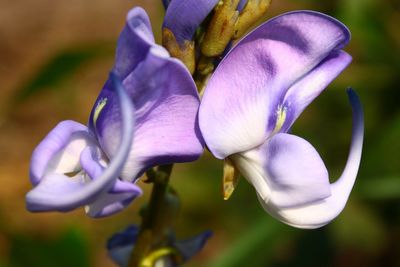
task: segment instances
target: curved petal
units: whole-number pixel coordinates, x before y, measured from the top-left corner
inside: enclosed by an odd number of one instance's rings
[[[33,152],[30,164],[30,180],[33,185],[37,185],[41,180],[49,171],[56,172],[60,174],[77,171],[77,167],[79,166],[79,154],[87,145],[95,143],[95,140],[89,135],[87,127],[79,123],[68,120],[59,123],[38,145]]]
[[[118,40],[117,45],[116,56],[114,68],[114,72],[123,79],[144,59],[150,47],[155,44],[150,22],[149,17],[143,9],[139,7],[136,7],[129,11],[126,20],[126,25],[122,31]]]
[[[107,250],[109,251],[109,255],[118,266],[127,266],[133,248],[138,236],[139,232],[139,228],[135,225],[131,225],[124,230],[115,234],[108,240],[107,245]],[[212,231],[205,231],[184,241],[176,240],[174,232],[172,233],[166,245],[168,245],[177,249],[181,256],[183,261],[181,264],[189,260],[202,249],[207,241],[212,235]],[[170,259],[170,257],[163,257],[158,260],[166,260]],[[158,262],[156,262],[154,266],[158,266]],[[164,266],[159,262],[160,266]],[[176,264],[171,265],[175,266]]]
[[[350,55],[343,51],[334,51],[317,66],[304,77],[293,85],[290,88],[286,94],[282,105],[286,113],[286,118],[282,128],[280,131],[285,132],[289,129],[305,108],[329,85],[350,63],[352,59]]]
[[[289,225],[300,228],[317,228],[325,225],[338,216],[345,206],[346,203],[355,181],[357,174],[361,158],[364,130],[364,124],[362,107],[357,95],[351,90],[347,90],[353,111],[353,121],[352,140],[348,159],[344,170],[341,176],[336,182],[331,185],[331,196],[323,200],[313,202],[309,204],[296,207],[286,208],[281,209],[269,204],[260,198],[260,201],[265,210],[281,221]]]
[[[183,1],[179,0],[172,0],[169,4],[164,20],[163,28],[167,28],[173,32],[175,36],[177,41],[181,44],[186,40],[192,40],[193,37],[196,30],[199,26],[213,9],[220,0],[187,0]]]
[[[318,153],[309,142],[299,137],[289,134],[281,133],[275,135],[260,147],[243,153],[233,155],[230,157],[243,176],[254,186],[262,200],[269,205],[279,208],[283,208],[297,206],[306,204],[326,198],[330,196],[330,187],[328,173],[324,164]]]
[[[199,99],[195,85],[190,74],[180,61],[170,58],[163,48],[152,47],[146,58],[124,81],[124,85],[136,108],[135,115],[136,119],[135,136],[135,141],[132,147],[126,164],[120,177],[131,181],[138,177],[148,168],[155,165],[192,161],[198,158],[203,153],[203,141],[197,125],[197,112],[199,104]],[[118,128],[115,111],[117,107],[110,88],[105,87],[99,98],[108,99],[107,103],[97,117],[95,128],[101,146],[107,155],[112,158],[116,150],[115,132]]]
[[[199,113],[200,127],[208,147],[217,158],[224,158],[232,154],[252,149],[262,144],[275,128],[279,110],[286,93],[290,87],[305,76],[334,51],[341,49],[349,40],[350,34],[346,27],[338,21],[330,17],[320,13],[309,11],[299,11],[284,14],[263,24],[249,34],[234,47],[221,62],[209,81],[202,100]]]
[[[51,211],[55,211],[66,212],[81,206],[81,204],[61,204],[52,202],[57,198],[64,199],[76,194],[77,192],[81,192],[85,187],[85,176],[82,172],[72,177],[61,174],[53,173],[44,176],[38,185],[26,194],[26,201],[27,209],[32,212]],[[98,196],[94,194],[90,195],[81,196],[79,200],[82,203],[88,203],[94,200]]]
[[[137,239],[140,230],[138,226],[134,225],[127,226],[127,228],[120,232],[115,233],[112,237],[108,239],[106,247],[111,258],[118,266],[125,266],[128,264],[130,256],[132,252],[133,247]]]
[[[188,261],[189,260],[199,252],[202,250],[209,238],[211,238],[211,237],[213,233],[210,231],[205,231],[201,233],[188,239],[179,241],[180,240],[174,241],[173,245],[180,253],[183,258],[184,262]]]
[[[59,179],[53,178],[47,183],[40,183],[26,195],[27,209],[31,211],[47,211],[52,210],[65,211],[73,209],[91,202],[100,194],[109,190],[113,185],[120,173],[127,159],[132,142],[133,137],[134,117],[133,106],[129,98],[126,94],[119,81],[112,73],[111,75],[119,98],[122,116],[122,130],[121,139],[118,151],[116,152],[109,165],[100,176],[96,179],[84,184],[84,186],[75,186],[70,190],[62,191],[61,183],[64,183],[68,177],[64,175]]]
[[[141,189],[133,183],[122,181],[117,178],[113,186],[108,192],[104,192],[95,199],[95,201],[85,206],[85,210],[88,215],[96,218],[108,216],[118,212],[125,208],[128,205],[138,196],[142,193]],[[105,168],[100,163],[101,158],[96,148],[88,147],[81,153],[80,161],[83,169],[91,179],[98,179]]]

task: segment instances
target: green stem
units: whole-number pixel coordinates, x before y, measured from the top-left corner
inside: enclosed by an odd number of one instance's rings
[[[159,166],[154,176],[153,186],[151,194],[150,201],[142,220],[142,225],[129,262],[128,267],[140,267],[140,265],[145,256],[149,253],[154,245],[162,242],[164,238],[165,227],[163,218],[164,216],[163,212],[165,196],[167,189],[170,175],[172,170],[173,164]]]

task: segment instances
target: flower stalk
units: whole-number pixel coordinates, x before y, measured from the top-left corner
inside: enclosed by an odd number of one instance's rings
[[[153,184],[149,205],[146,210],[143,217],[140,232],[129,262],[129,267],[140,267],[145,259],[146,255],[151,251],[152,247],[157,245],[163,242],[165,230],[168,226],[168,219],[166,222],[164,214],[165,198],[168,186],[169,180],[172,170],[173,164],[169,164],[167,165],[162,165],[158,167],[157,171],[153,172],[150,178],[152,180]]]

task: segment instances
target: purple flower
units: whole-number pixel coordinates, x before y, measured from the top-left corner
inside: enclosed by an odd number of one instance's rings
[[[34,188],[27,194],[27,208],[31,211],[68,211],[84,205],[87,215],[95,217],[107,216],[121,210],[142,192],[134,183],[147,169],[156,165],[193,161],[201,155],[203,150],[203,143],[197,122],[197,112],[199,105],[199,99],[195,85],[190,74],[180,61],[171,57],[163,47],[155,44],[148,16],[142,8],[134,8],[128,13],[126,25],[118,40],[115,63],[111,77],[105,84],[94,106],[89,119],[88,127],[73,121],[64,121],[57,125],[34,150],[31,161],[30,176]]]
[[[158,262],[160,266],[178,266],[188,261],[199,252],[201,251],[205,244],[212,235],[212,231],[205,231],[186,240],[177,240],[173,232],[170,233],[167,239],[167,242],[163,248],[171,248],[175,250],[178,255],[167,255],[155,259],[157,266]],[[136,225],[132,225],[124,230],[113,235],[107,242],[107,248],[110,256],[117,265],[122,267],[127,266],[139,233],[139,229]],[[174,261],[171,256],[175,256],[176,260],[178,260],[179,264]]]
[[[353,134],[349,157],[342,175],[335,183],[330,184],[327,170],[317,151],[305,140],[287,132],[301,113],[350,62],[352,58],[341,49],[348,43],[350,36],[348,29],[339,21],[320,13],[309,11],[298,11],[284,14],[264,23],[239,42],[222,61],[209,81],[200,107],[199,116],[200,128],[208,148],[217,158],[227,159],[255,188],[262,207],[273,216],[285,223],[300,228],[316,228],[325,225],[337,216],[344,207],[356,178],[360,161],[363,138],[363,119],[362,108],[358,98],[352,90],[347,91],[353,110]]]

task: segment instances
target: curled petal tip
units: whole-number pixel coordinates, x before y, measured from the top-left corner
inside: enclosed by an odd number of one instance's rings
[[[344,208],[354,184],[359,168],[362,152],[364,129],[364,124],[363,111],[360,100],[354,90],[348,89],[347,91],[353,114],[353,122],[352,139],[349,154],[345,168],[340,178],[335,183],[331,184],[331,196],[325,199],[306,205],[284,209],[279,209],[269,206],[260,197],[260,201],[264,209],[283,222],[294,227],[306,229],[312,229],[321,227],[327,224],[338,216]]]
[[[344,190],[346,195],[350,194],[351,189],[355,181],[358,170],[360,163],[362,151],[364,132],[364,119],[363,110],[360,99],[354,90],[348,87],[347,92],[351,106],[352,106],[353,120],[352,139],[348,159],[344,170],[340,178],[333,184],[333,188],[339,188],[335,190],[341,191]]]

